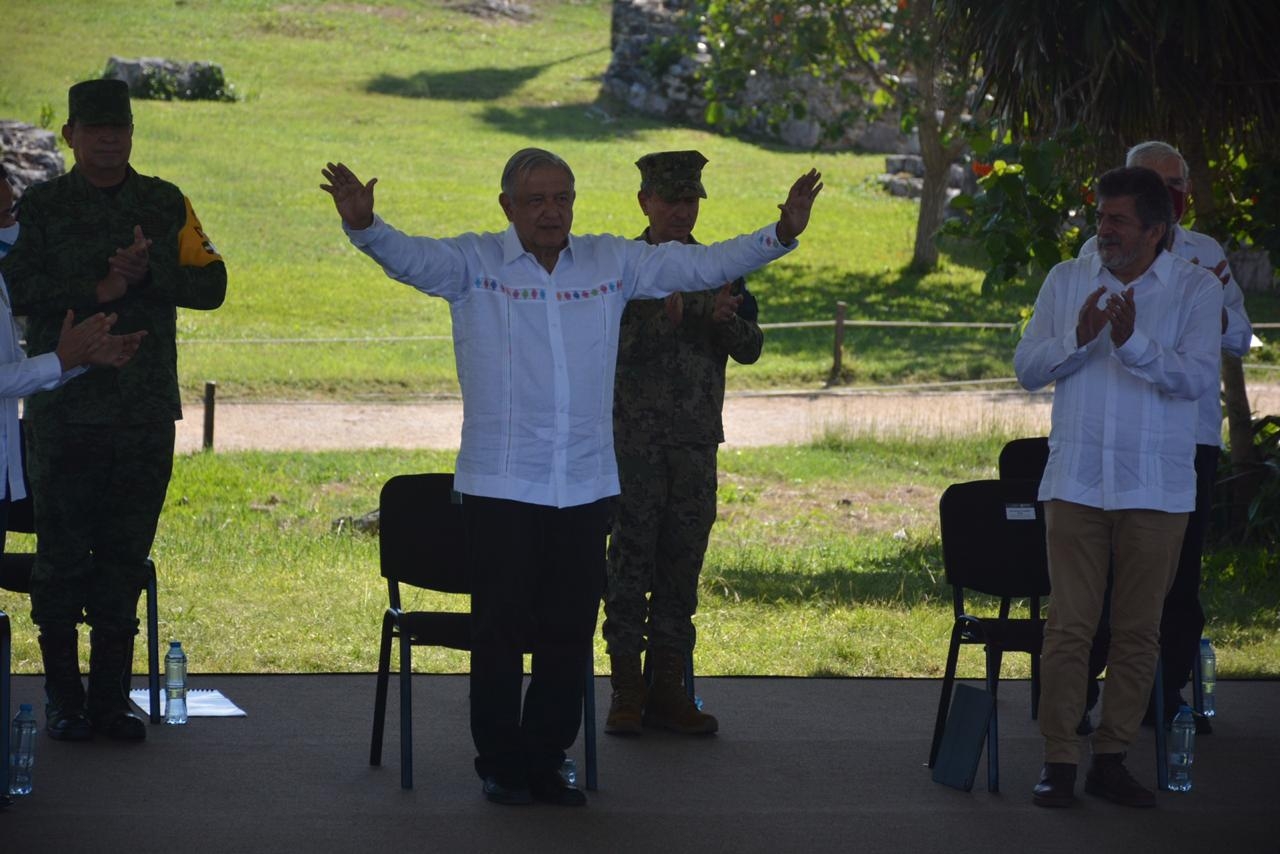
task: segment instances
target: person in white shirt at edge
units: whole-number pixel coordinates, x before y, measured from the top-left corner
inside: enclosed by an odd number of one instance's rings
[[[1160,648],[1163,665],[1164,715],[1167,723],[1185,702],[1180,693],[1190,678],[1206,619],[1199,597],[1202,554],[1222,444],[1222,408],[1219,383],[1214,382],[1199,399],[1195,465],[1196,477],[1196,506],[1189,519],[1173,584],[1164,602],[1160,630]],[[1247,355],[1252,338],[1252,326],[1245,311],[1243,291],[1233,278],[1223,249],[1214,238],[1179,226],[1192,188],[1187,164],[1177,149],[1162,141],[1146,141],[1131,148],[1126,155],[1126,166],[1143,166],[1156,172],[1163,179],[1173,205],[1174,223],[1170,251],[1189,262],[1210,269],[1222,283],[1223,295],[1221,351],[1239,357]],[[1092,727],[1087,717],[1099,694],[1097,679],[1106,665],[1109,634],[1105,609],[1091,653],[1085,717],[1080,724],[1085,733]],[[1210,719],[1194,711],[1198,734],[1211,733]],[[1149,701],[1143,724],[1155,723],[1154,695]],[[1096,252],[1096,237],[1090,238],[1081,249],[1080,256]]]
[[[145,332],[121,336],[108,334],[117,316],[97,313],[76,325],[70,310],[64,321],[55,351],[28,358],[20,345],[21,336],[13,317],[7,286],[0,275],[0,474],[4,488],[0,496],[0,553],[4,550],[10,502],[24,499],[27,494],[22,465],[18,411],[18,399],[39,390],[52,389],[85,372],[90,364],[115,367],[124,366],[136,351]],[[19,226],[14,216],[14,195],[4,166],[0,163],[0,258],[16,243]]]
[[[1171,202],[1160,177],[1148,168],[1126,167],[1103,174],[1097,185],[1098,253],[1055,265],[1039,291],[1033,314],[1015,351],[1014,364],[1019,382],[1030,391],[1055,382],[1048,460],[1038,495],[1045,503],[1048,565],[1052,591],[1043,641],[1040,728],[1045,741],[1044,766],[1032,800],[1039,806],[1070,806],[1081,748],[1076,729],[1082,715],[1090,645],[1099,620],[1109,566],[1114,572],[1108,676],[1100,723],[1092,738],[1092,761],[1084,784],[1087,793],[1133,807],[1155,806],[1154,794],[1137,783],[1122,762],[1139,727],[1154,677],[1162,602],[1171,584],[1188,515],[1195,505],[1196,403],[1218,377],[1222,288],[1213,274],[1163,249],[1173,223]]]
[[[806,226],[822,183],[813,169],[793,183],[776,224],[714,245],[649,244],[616,235],[572,235],[575,176],[561,157],[537,148],[516,151],[503,170],[499,203],[510,224],[505,231],[439,239],[405,236],[373,213],[375,178],[364,184],[343,163],[329,163],[322,172],[349,239],[395,279],[449,302],[464,415],[454,486],[463,496],[465,527],[474,580],[472,597],[471,724],[484,796],[493,803],[585,805],[585,794],[563,781],[558,770],[581,725],[582,670],[592,642],[604,579],[608,502],[619,490],[612,431],[613,388],[620,318],[629,298],[660,298],[679,290],[703,290],[740,277],[788,253]],[[527,638],[533,643],[532,676],[521,707],[522,657]]]

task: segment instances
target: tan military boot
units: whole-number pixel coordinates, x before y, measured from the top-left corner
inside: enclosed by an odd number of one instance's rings
[[[644,711],[644,725],[667,729],[683,734],[710,734],[718,731],[718,722],[716,718],[699,710],[693,700],[689,696],[684,683],[685,653],[669,648],[654,648],[648,654],[653,662],[653,682]]]
[[[612,693],[611,704],[605,724],[605,732],[612,734],[638,734],[642,732],[642,716],[646,700],[647,691],[641,668],[639,655],[610,655]]]

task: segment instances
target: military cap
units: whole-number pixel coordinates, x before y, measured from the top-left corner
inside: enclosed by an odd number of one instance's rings
[[[85,124],[116,125],[132,125],[132,118],[128,85],[125,81],[117,79],[94,79],[75,84],[68,90],[69,122],[80,122]]]
[[[665,200],[671,200],[694,196],[706,199],[707,195],[700,179],[701,170],[707,159],[696,150],[649,153],[635,162],[641,173],[641,185],[644,190],[652,191]]]

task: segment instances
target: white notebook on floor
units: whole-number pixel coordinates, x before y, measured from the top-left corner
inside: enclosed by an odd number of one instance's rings
[[[219,717],[246,716],[246,712],[241,709],[216,689],[187,689],[187,709],[189,717],[201,716]],[[148,711],[150,702],[149,690],[145,689],[131,689],[129,697],[141,710]],[[162,687],[160,694],[161,714],[165,714],[166,696]]]

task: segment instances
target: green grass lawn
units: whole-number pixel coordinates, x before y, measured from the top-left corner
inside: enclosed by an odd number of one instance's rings
[[[971,247],[946,246],[940,268],[927,276],[907,272],[916,207],[881,193],[874,181],[882,155],[797,153],[632,116],[598,99],[599,79],[609,60],[608,0],[539,0],[529,24],[475,17],[443,2],[279,3],[262,0],[7,0],[0,80],[0,116],[60,127],[70,83],[98,75],[111,55],[218,61],[244,98],[237,103],[135,102],[135,167],[173,180],[187,192],[230,268],[229,298],[219,311],[180,313],[181,378],[186,400],[197,400],[205,380],[217,380],[221,400],[403,398],[456,391],[446,306],[389,280],[345,241],[328,197],[318,189],[324,163],[342,158],[364,178],[378,176],[378,211],[406,231],[438,235],[502,229],[497,177],[508,155],[529,144],[565,155],[578,176],[577,231],[639,233],[636,158],[653,150],[699,148],[710,160],[698,237],[709,242],[771,222],[791,180],[814,165],[827,183],[799,251],[752,278],[764,322],[830,319],[842,299],[853,319],[1012,322],[1031,304],[1029,291],[980,297],[981,258]],[[703,576],[698,670],[707,673],[933,675],[939,672],[951,605],[938,560],[936,497],[953,480],[990,475],[1003,436],[965,440],[866,440],[722,454],[721,514]],[[332,519],[373,509],[380,484],[393,473],[452,468],[452,455],[384,451],[335,454],[220,454],[179,458],[156,545],[165,636],[184,640],[195,672],[371,670],[384,593],[373,539],[331,530]],[[863,385],[1009,376],[1014,337],[1005,332],[850,329],[842,381]],[[1255,555],[1218,556],[1207,586],[1223,676],[1280,675],[1275,577],[1243,568]],[[731,388],[817,387],[831,368],[831,331],[771,330],[759,364],[730,369]],[[15,616],[15,669],[40,670],[24,598],[0,592],[0,607]],[[1280,299],[1249,296],[1249,312],[1257,321],[1280,319]],[[421,655],[424,669],[465,670],[461,655]],[[1274,343],[1259,358],[1280,362]]]
[[[951,620],[950,591],[943,576],[937,527],[937,498],[950,482],[992,476],[1004,435],[960,439],[883,438],[849,440],[834,436],[810,446],[721,452],[720,511],[702,577],[698,625],[698,672],[712,674],[939,676]],[[380,485],[396,473],[452,469],[451,453],[382,451],[313,454],[237,453],[179,456],[154,552],[158,568],[162,638],[182,639],[195,673],[372,671],[386,587],[378,572],[376,538],[334,526],[334,521],[374,510]],[[1247,568],[1256,555],[1212,554],[1206,572],[1206,607],[1223,677],[1280,676],[1280,578]],[[38,673],[41,667],[25,596],[0,591],[0,607],[14,617],[14,669]],[[457,652],[425,650],[415,655],[418,668],[430,671],[466,671],[467,659]],[[982,654],[973,650],[962,658],[964,674],[979,676]],[[1011,655],[1005,672],[1026,675],[1026,658]],[[434,594],[419,594],[405,603],[441,602]],[[597,664],[606,670],[603,642],[597,639]]]

